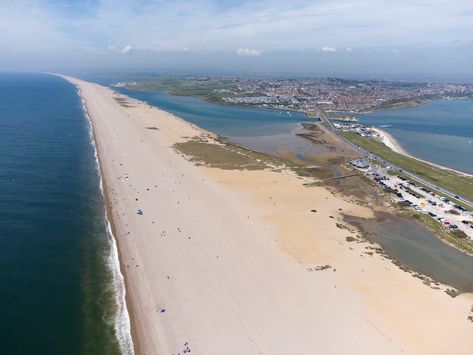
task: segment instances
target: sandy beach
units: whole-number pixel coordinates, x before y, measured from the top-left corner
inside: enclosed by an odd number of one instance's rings
[[[386,354],[411,353],[420,354],[473,354],[473,323],[467,317],[472,315],[473,295],[465,293],[453,299],[444,292],[445,286],[434,290],[371,249],[377,245],[364,242],[348,242],[347,237],[356,238],[356,233],[343,227],[342,213],[369,218],[374,214],[370,208],[356,205],[322,187],[304,186],[309,181],[288,170],[228,170],[197,165],[177,152],[172,146],[196,136],[213,143],[212,135],[164,111],[114,92],[109,88],[68,77],[64,78],[79,87],[91,119],[105,185],[108,213],[118,245],[121,267],[125,280],[135,352],[139,354],[185,354],[189,349],[195,354]]]

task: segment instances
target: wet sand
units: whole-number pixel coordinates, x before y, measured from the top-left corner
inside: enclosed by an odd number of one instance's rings
[[[371,209],[353,204],[321,187],[303,186],[312,181],[288,171],[222,169],[196,165],[174,150],[173,145],[198,135],[212,144],[212,135],[167,113],[97,85],[70,78],[65,78],[79,87],[92,121],[105,183],[109,212],[118,244],[122,269],[124,273],[136,352],[146,354],[183,352],[188,348],[198,354],[245,354],[268,353],[286,354],[321,353],[385,354],[398,353],[473,353],[473,324],[468,318],[473,300],[471,293],[452,298],[442,291],[430,288],[380,255],[371,253],[372,244],[347,241],[347,237],[356,238],[356,233],[344,228],[342,213],[368,218],[374,216]]]

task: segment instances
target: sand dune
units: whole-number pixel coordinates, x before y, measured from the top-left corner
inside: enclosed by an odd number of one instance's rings
[[[342,212],[368,217],[373,213],[370,209],[352,204],[322,188],[303,186],[304,180],[290,172],[225,170],[194,165],[171,148],[174,143],[207,133],[169,114],[98,85],[71,78],[65,78],[79,87],[92,120],[104,179],[109,211],[118,245],[127,288],[127,301],[131,315],[133,336],[136,352],[146,354],[183,354],[188,347],[194,354],[339,354],[442,353],[471,354],[473,350],[473,323],[467,320],[473,300],[469,294],[453,299],[442,291],[429,288],[379,255],[366,254],[368,243],[348,243],[345,237],[355,235],[337,226]],[[323,270],[317,270],[324,265],[331,265]]]

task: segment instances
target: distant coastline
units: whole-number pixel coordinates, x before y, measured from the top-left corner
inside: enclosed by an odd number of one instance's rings
[[[473,97],[473,86],[468,84],[463,85],[425,82],[411,82],[372,80],[359,81],[336,78],[306,78],[302,79],[280,78],[219,77],[199,76],[162,76],[164,77],[121,82],[111,85],[115,87],[123,87],[133,90],[162,92],[177,96],[186,96],[197,97],[209,102],[224,105],[245,107],[268,108],[279,110],[305,113],[308,118],[316,118],[323,114],[331,118],[332,114],[341,115],[348,121],[353,114],[366,114],[382,110],[415,107],[436,100],[444,98],[452,99]]]

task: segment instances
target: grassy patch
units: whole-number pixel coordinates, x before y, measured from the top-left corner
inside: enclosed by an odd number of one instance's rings
[[[219,140],[220,144],[210,143],[197,138],[186,142],[176,143],[173,147],[179,152],[183,154],[191,161],[198,165],[204,165],[229,170],[257,170],[270,169],[275,170],[290,169],[301,176],[309,176],[309,173],[303,165],[296,164],[283,159],[243,148],[238,145]]]
[[[157,80],[145,80],[131,83],[126,86],[130,89],[137,90],[166,92],[172,95],[181,96],[195,96],[214,102],[225,104],[224,98],[231,98],[245,96],[261,96],[264,94],[252,92],[243,93],[239,91],[237,85],[232,80],[215,78],[208,78],[204,77],[200,78],[196,77],[190,77],[182,78],[176,77],[178,78],[165,78]]]

